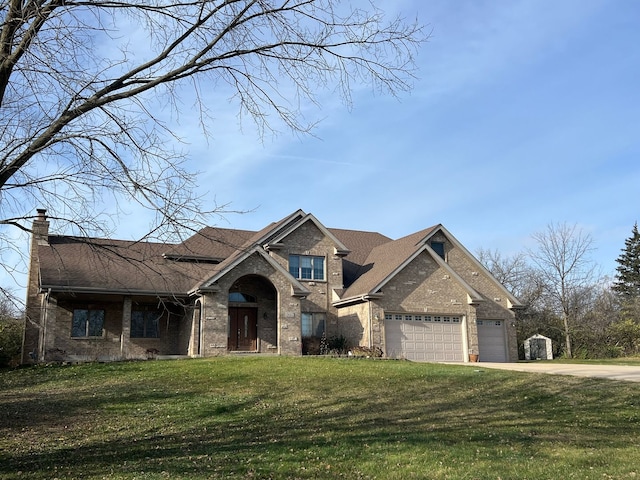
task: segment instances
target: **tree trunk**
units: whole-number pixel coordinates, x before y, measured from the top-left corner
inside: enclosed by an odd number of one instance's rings
[[[571,341],[569,330],[568,317],[567,313],[563,314],[563,321],[565,337],[565,356],[568,358],[573,358],[572,356]]]

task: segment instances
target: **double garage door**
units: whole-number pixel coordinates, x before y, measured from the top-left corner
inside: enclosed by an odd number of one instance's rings
[[[460,317],[445,316],[408,315],[393,314],[385,316],[386,346],[388,357],[419,361],[442,361],[461,362],[465,360],[464,355],[462,324]],[[507,356],[504,321],[500,320],[477,320],[478,342],[480,354],[480,361],[489,362],[507,362]]]
[[[463,339],[461,318],[449,316],[407,315],[394,314],[385,316],[386,348],[388,357],[419,361],[444,361],[459,362],[464,361]]]

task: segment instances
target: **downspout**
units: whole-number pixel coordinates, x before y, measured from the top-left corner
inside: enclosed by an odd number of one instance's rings
[[[372,317],[371,304],[371,300],[367,298],[368,306],[368,310],[369,322],[368,320],[369,328],[369,344],[368,346],[370,349],[373,348],[373,327],[372,322],[373,318]],[[365,297],[366,296],[361,297],[364,299]]]
[[[202,333],[203,327],[203,318],[204,308],[203,303],[201,300],[198,309],[199,314],[198,315],[198,336],[197,353],[197,357],[202,357],[203,346],[202,345],[203,337]]]

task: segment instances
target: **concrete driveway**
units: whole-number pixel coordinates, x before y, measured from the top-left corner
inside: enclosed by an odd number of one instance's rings
[[[627,381],[640,382],[640,366],[612,365],[565,364],[549,363],[495,363],[481,362],[479,363],[467,363],[464,365],[473,366],[476,368],[489,368],[527,372],[543,373],[559,375],[567,375],[598,378],[604,378]]]

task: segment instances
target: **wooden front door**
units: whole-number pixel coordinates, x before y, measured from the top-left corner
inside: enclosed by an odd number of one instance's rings
[[[257,350],[257,309],[246,307],[229,307],[229,332],[228,349],[231,351],[253,351]]]

